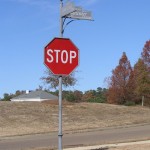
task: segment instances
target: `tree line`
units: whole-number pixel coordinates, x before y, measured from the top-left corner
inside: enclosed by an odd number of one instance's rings
[[[105,103],[106,101],[106,97],[107,89],[99,87],[95,90],[89,90],[83,93],[82,91],[76,90],[73,91],[69,90],[70,91],[64,90],[62,93],[63,100],[65,100],[71,102],[90,102],[101,103]],[[27,91],[20,91],[18,90],[13,94],[4,93],[4,95],[3,99],[0,100],[4,101],[10,101],[10,99],[17,96],[21,94],[23,94]],[[58,90],[52,91],[49,90],[49,89],[45,89],[43,90],[54,95],[58,96],[58,92],[59,92]],[[35,91],[39,90],[42,90],[42,88],[35,89],[37,90]]]

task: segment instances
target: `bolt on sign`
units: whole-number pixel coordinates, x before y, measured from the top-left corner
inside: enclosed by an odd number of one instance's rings
[[[44,64],[51,70],[53,74],[58,75],[68,75],[75,70],[79,63],[79,51],[78,49],[75,45],[70,39],[66,38],[54,38],[44,49]]]

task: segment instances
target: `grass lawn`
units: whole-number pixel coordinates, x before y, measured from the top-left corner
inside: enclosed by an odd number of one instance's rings
[[[74,104],[70,103],[63,103],[63,132],[78,132],[84,130],[92,130],[98,128],[113,127],[130,125],[139,124],[150,123],[150,109],[146,107],[136,106],[123,106],[106,104],[86,103],[78,103]],[[21,135],[37,133],[43,133],[50,132],[58,130],[58,105],[54,103],[26,102],[0,102],[0,136],[8,136]]]

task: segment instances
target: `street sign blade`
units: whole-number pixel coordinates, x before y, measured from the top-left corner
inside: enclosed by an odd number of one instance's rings
[[[67,18],[77,19],[82,20],[94,20],[92,19],[92,15],[91,11],[76,11],[74,12],[73,12],[68,15],[67,14]]]
[[[75,11],[76,9],[76,7],[75,7],[73,2],[67,2],[65,6],[63,7],[62,8],[61,13],[61,17],[63,17]]]

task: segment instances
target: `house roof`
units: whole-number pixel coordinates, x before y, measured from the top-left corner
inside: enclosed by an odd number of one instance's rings
[[[53,100],[58,99],[58,97],[47,92],[43,91],[33,91],[31,92],[27,94],[27,93],[19,95],[19,96],[12,98],[12,100],[15,99],[33,99],[37,98],[38,99],[42,99]]]

